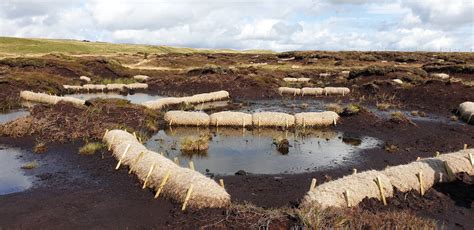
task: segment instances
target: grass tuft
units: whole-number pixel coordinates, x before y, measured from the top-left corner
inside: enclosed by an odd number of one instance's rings
[[[47,151],[47,147],[45,142],[40,142],[38,143],[34,146],[33,152],[34,151],[36,153],[41,154],[39,153],[43,153]]]
[[[105,145],[101,143],[97,142],[91,142],[86,144],[79,149],[79,154],[84,155],[92,155],[96,153],[105,147]]]
[[[182,139],[180,143],[180,147],[181,151],[187,153],[200,152],[204,152],[208,150],[209,146],[209,139],[210,137],[206,135],[202,135],[198,137],[186,137]]]
[[[326,105],[326,110],[332,111],[337,113],[339,114],[343,112],[343,109],[340,104],[332,103]]]
[[[25,164],[20,168],[24,169],[33,169],[39,166],[38,162],[35,160],[30,162],[29,162]]]

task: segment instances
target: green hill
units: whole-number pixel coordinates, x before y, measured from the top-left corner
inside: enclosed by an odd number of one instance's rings
[[[92,42],[73,40],[50,39],[24,38],[4,37],[0,37],[0,53],[7,54],[25,55],[28,54],[44,54],[57,52],[61,53],[76,54],[103,54],[126,53],[135,53],[139,52],[148,53],[236,53],[240,52],[245,53],[269,53],[272,51],[260,50],[255,50],[239,51],[227,49],[200,49],[164,46],[143,45],[137,44],[118,44],[102,42]]]

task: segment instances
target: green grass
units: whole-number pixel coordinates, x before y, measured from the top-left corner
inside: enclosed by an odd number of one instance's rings
[[[271,53],[271,51],[263,50],[252,50],[240,51],[228,49],[218,49],[214,50],[210,49],[199,49],[178,47],[132,44],[117,44],[102,42],[85,42],[76,40],[56,39],[23,38],[6,37],[0,37],[0,53],[21,55],[32,54],[64,53],[75,54],[106,54],[129,53],[161,53],[159,54],[168,53],[237,53],[241,52],[246,53]]]
[[[105,146],[104,144],[97,142],[91,142],[86,144],[79,149],[79,154],[84,155],[92,155],[104,148]]]
[[[33,161],[32,161],[23,165],[21,168],[24,169],[33,169],[39,166],[38,162],[35,160]]]

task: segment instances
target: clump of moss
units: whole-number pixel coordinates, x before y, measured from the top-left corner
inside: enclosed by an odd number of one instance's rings
[[[392,104],[388,103],[377,103],[376,105],[377,109],[382,111],[386,111],[392,107]]]
[[[105,146],[104,144],[97,142],[91,142],[86,144],[79,149],[79,154],[84,155],[92,155],[104,148]]]
[[[344,108],[343,114],[346,115],[353,115],[357,114],[363,109],[361,105],[357,104],[354,104],[353,103],[349,104],[346,108]]]
[[[290,145],[288,139],[282,137],[278,137],[273,139],[273,143],[276,147],[278,152],[282,153],[283,154],[288,154]]]
[[[399,149],[396,145],[392,144],[386,143],[384,148],[385,150],[385,151],[393,153],[394,152],[398,151]]]
[[[181,140],[180,144],[180,148],[182,152],[187,153],[200,152],[204,152],[208,150],[209,146],[209,136],[207,136],[201,135],[203,136],[195,137],[186,137]]]
[[[34,147],[33,151],[36,153],[41,154],[41,153],[45,153],[47,151],[47,147],[45,142],[38,142]]]
[[[399,111],[394,111],[396,112],[391,113],[391,117],[390,120],[391,121],[398,124],[411,124],[416,126],[416,124],[411,121],[405,114]]]
[[[20,168],[24,169],[33,169],[39,166],[38,162],[35,160],[30,162],[29,162],[25,164]]]

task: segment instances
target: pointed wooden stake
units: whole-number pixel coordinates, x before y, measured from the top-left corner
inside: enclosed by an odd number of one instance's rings
[[[149,171],[145,179],[142,189],[145,189],[147,185],[148,180],[152,173],[155,167],[155,164],[157,163],[153,163],[152,166],[151,166]]]
[[[108,134],[109,130],[107,128],[104,134],[103,139],[105,139],[105,136]]]
[[[171,172],[172,171],[168,170],[165,175],[156,193],[154,199],[158,198],[163,189],[169,178],[171,174]]]
[[[191,196],[193,189],[193,184],[191,184],[187,192],[184,202],[182,206],[182,210],[183,212],[186,208],[188,202]]]
[[[422,196],[424,196],[425,190],[424,192],[423,179],[423,175],[421,170],[417,175],[419,180],[419,184],[420,194]]]
[[[194,171],[195,169],[193,161],[189,161],[189,168]]]
[[[421,158],[419,157],[417,157],[416,160],[417,161],[421,160]]]
[[[346,201],[347,207],[351,207],[349,199],[349,191],[347,190],[345,190],[344,195]]]
[[[125,150],[116,166],[115,170],[118,170],[119,169],[122,162],[130,147],[130,144],[128,144],[126,148],[125,149]]]
[[[445,161],[443,162],[445,169],[448,181],[453,181],[455,178],[454,174],[448,164],[447,161]]]
[[[441,152],[437,151],[436,150],[435,157],[439,157],[440,153]]]
[[[379,176],[377,176],[376,179],[376,181],[380,194],[383,204],[386,206],[387,204],[384,192],[384,188]]]
[[[357,169],[355,168],[353,168],[353,173],[351,174],[357,174]]]
[[[178,157],[176,157],[175,156],[174,161],[177,165],[179,165],[179,161]]]
[[[311,182],[310,188],[309,191],[311,191],[315,189],[316,187],[317,179],[315,178],[313,178]]]
[[[472,153],[470,153],[468,154],[471,165],[472,166],[474,166],[474,159]]]
[[[223,179],[219,179],[219,183],[221,187],[225,189],[224,180]]]
[[[462,149],[467,150],[468,145],[466,144],[464,144],[464,148]]]

